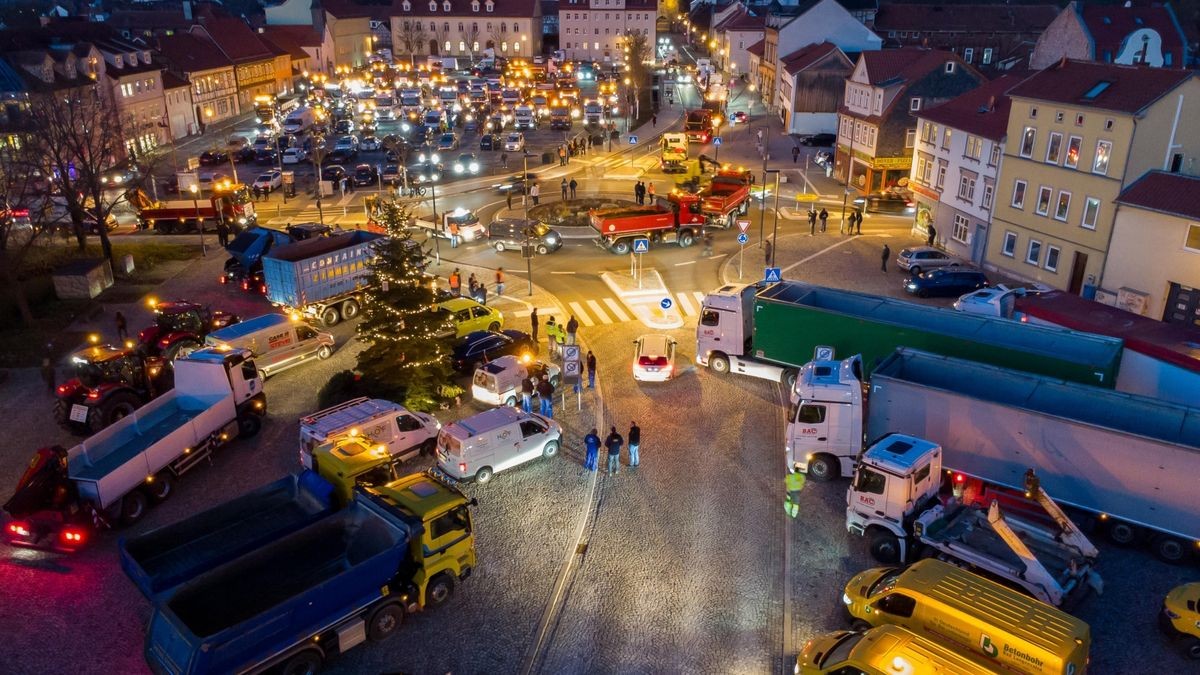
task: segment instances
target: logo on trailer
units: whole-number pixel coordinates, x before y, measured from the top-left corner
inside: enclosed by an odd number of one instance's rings
[[[999,650],[987,634],[982,634],[980,640],[980,648],[985,655],[995,658],[998,654]]]

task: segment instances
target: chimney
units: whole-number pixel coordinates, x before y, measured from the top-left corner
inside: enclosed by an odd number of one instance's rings
[[[183,0],[182,5],[183,16],[186,21],[193,21],[193,16],[192,5],[191,0]]]

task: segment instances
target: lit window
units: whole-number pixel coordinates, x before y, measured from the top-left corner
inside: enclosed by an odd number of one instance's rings
[[[1098,141],[1092,171],[1095,173],[1105,175],[1107,171],[1110,159],[1112,148],[1111,141]]]
[[[1036,129],[1032,127],[1025,127],[1023,133],[1020,151],[1020,156],[1026,158],[1032,157],[1033,149],[1036,137]]]
[[[1052,132],[1049,137],[1045,162],[1053,164],[1058,164],[1062,147],[1062,133]]]
[[[1035,212],[1039,215],[1045,216],[1049,214],[1050,205],[1052,198],[1053,192],[1052,188],[1043,185],[1039,190],[1038,199],[1035,208]]]
[[[1063,166],[1067,168],[1076,168],[1078,164],[1082,141],[1081,137],[1075,136],[1071,136],[1068,141],[1068,144]]]
[[[1065,222],[1068,218],[1069,208],[1072,196],[1070,192],[1062,191],[1060,190],[1055,210],[1054,219]]]
[[[1052,245],[1047,247],[1047,255],[1044,267],[1049,271],[1057,271],[1059,261],[1061,252],[1060,248]]]

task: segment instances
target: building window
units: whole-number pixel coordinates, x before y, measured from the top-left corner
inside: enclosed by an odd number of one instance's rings
[[[1078,164],[1082,139],[1078,136],[1071,136],[1068,140],[1068,144],[1063,166],[1067,168],[1076,168]]]
[[[1085,228],[1094,230],[1098,219],[1098,215],[1100,207],[1100,199],[1088,196],[1085,200],[1085,206],[1082,217],[1081,226]]]
[[[1010,231],[1005,232],[1005,233],[1002,245],[1002,254],[1008,257],[1014,257],[1017,240],[1017,233]]]
[[[1184,245],[1185,250],[1197,253],[1200,253],[1200,225],[1189,225]]]
[[[1085,118],[1083,114],[1077,114],[1075,118],[1075,126],[1083,126]]]
[[[459,45],[459,49],[460,53],[466,51],[466,45],[465,41],[460,40]]]
[[[943,188],[945,180],[946,172],[946,166],[939,163],[937,170],[937,176],[935,186],[939,190]]]
[[[478,0],[473,0],[471,4],[472,10],[472,11],[477,13],[479,11],[480,7]]]
[[[905,148],[913,148],[915,145],[916,133],[916,129],[907,129],[905,136]]]
[[[993,201],[994,187],[993,185],[985,183],[982,201],[982,206],[986,209],[990,209]]]
[[[1062,111],[1057,111],[1055,117],[1055,119],[1056,123],[1060,123],[1063,121],[1064,117],[1064,112]]]
[[[431,12],[436,12],[437,8],[437,5],[436,0],[432,0],[429,4],[429,8]]]
[[[1035,212],[1039,215],[1045,216],[1048,215],[1053,192],[1052,188],[1043,185],[1039,190],[1038,199],[1035,208]]]
[[[1113,144],[1109,141],[1104,141],[1102,140],[1097,143],[1092,172],[1106,176]]]
[[[1032,157],[1032,154],[1036,137],[1036,129],[1032,127],[1025,127],[1023,132],[1020,152],[1020,156],[1026,158]]]
[[[953,74],[956,69],[956,63],[951,61],[946,62],[944,72],[947,74]]]
[[[1030,264],[1036,266],[1039,264],[1040,260],[1041,247],[1042,245],[1040,241],[1031,239],[1028,244],[1027,253],[1025,261]]]
[[[1049,138],[1045,162],[1053,164],[1058,164],[1062,147],[1062,134],[1057,132],[1052,132]]]
[[[919,111],[921,108],[921,98],[917,97],[910,98],[910,111]]]
[[[982,154],[983,140],[979,137],[968,135],[966,142],[966,156],[977,160],[980,159]]]
[[[1059,190],[1058,200],[1056,205],[1054,219],[1066,222],[1068,218],[1069,209],[1072,193]]]
[[[952,235],[953,239],[963,244],[969,244],[969,222],[967,218],[960,214],[955,214],[954,219],[954,225]]]
[[[969,64],[973,62],[974,48],[965,48],[963,52],[963,58],[965,62]]]
[[[993,57],[993,48],[985,48],[983,52],[981,64],[984,65],[990,65],[992,61]]]
[[[494,8],[494,4],[492,0],[488,0],[485,4],[485,10],[490,13],[493,12]]]
[[[972,201],[976,184],[976,176],[964,172],[960,177],[960,184],[958,192],[958,197],[968,201]]]
[[[1051,245],[1047,247],[1047,255],[1044,267],[1049,271],[1056,272],[1061,252],[1060,248]]]
[[[1035,105],[1030,107],[1029,115],[1030,119],[1037,119],[1038,109]]]
[[[444,49],[448,52],[450,52],[452,48],[451,45],[451,41],[447,40],[446,40],[444,45]]]
[[[1022,180],[1016,180],[1014,184],[1014,188],[1012,197],[1011,206],[1018,209],[1023,209],[1024,201],[1027,188],[1027,182]]]
[[[1111,131],[1113,128],[1114,124],[1114,120],[1112,119],[1106,119],[1105,123],[1105,127],[1104,127],[1106,131]]]
[[[991,166],[998,166],[1000,159],[1001,151],[1001,147],[999,143],[993,143],[988,164]]]
[[[944,130],[941,147],[944,151],[949,148],[951,143],[953,132],[948,126]]]
[[[445,0],[443,3],[443,9],[446,13],[451,11],[451,4],[449,0]]]

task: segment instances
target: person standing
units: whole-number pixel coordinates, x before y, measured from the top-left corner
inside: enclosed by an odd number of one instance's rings
[[[595,472],[598,468],[598,455],[601,442],[596,429],[592,428],[588,435],[585,437],[586,457],[584,466],[585,470]]]
[[[650,181],[647,185],[647,191],[648,199],[649,203],[654,204],[655,192],[654,183]]]
[[[640,428],[636,423],[636,421],[632,421],[627,438],[629,446],[629,467],[635,467],[639,466],[640,462],[639,452],[640,448]]]
[[[810,236],[815,235],[816,229],[816,224],[818,215],[814,207],[810,207],[808,214],[808,218],[810,225]]]
[[[229,229],[223,218],[219,218],[217,222],[217,236],[219,245],[224,248],[228,246],[229,240]]]
[[[505,287],[505,279],[503,267],[498,267],[495,274],[496,286],[496,295],[499,296],[503,294]]]
[[[588,385],[589,389],[595,389],[595,384],[596,370],[597,364],[595,356],[591,350],[588,350],[586,357],[586,364],[588,380],[589,384]]]
[[[887,273],[887,263],[891,253],[889,246],[885,243],[882,251],[881,258],[881,271]]]
[[[560,359],[562,358],[565,352],[564,348],[566,344],[567,336],[566,326],[563,324],[559,324],[556,328],[555,338],[557,354]]]
[[[569,191],[568,183],[565,177],[561,181],[560,185],[561,191],[561,195],[562,201],[567,201],[568,197],[568,189]]]
[[[827,222],[829,216],[827,210],[824,208],[822,208],[819,214],[820,226],[820,230],[822,233],[826,232]]]
[[[502,168],[507,169],[508,167],[508,156],[506,152],[502,152],[500,159],[501,164]]]
[[[652,115],[652,127],[656,127],[657,121],[657,117],[656,113]]]
[[[126,319],[122,312],[117,311],[114,318],[118,337],[119,340],[123,341],[128,338],[127,323]]]
[[[933,247],[936,239],[937,233],[936,229],[931,222],[928,226],[927,246]]]
[[[531,413],[532,409],[532,398],[534,391],[534,386],[531,379],[528,375],[521,380],[521,408],[526,413]]]
[[[457,248],[459,243],[459,229],[456,222],[450,221],[448,229],[451,247],[452,248]]]
[[[448,278],[450,291],[453,296],[457,297],[461,296],[461,276],[458,268],[455,268]]]
[[[794,145],[791,152],[792,154],[794,164],[797,163],[800,152],[799,147]]]
[[[530,314],[531,326],[531,336],[535,349],[538,343],[538,335],[540,326],[539,323],[540,320],[536,308],[534,308]]]
[[[547,377],[539,380],[536,387],[540,403],[540,414],[549,419],[553,419],[553,402],[554,388]]]
[[[579,325],[577,319],[572,315],[566,325],[566,344],[571,345],[576,345],[576,335]]]
[[[509,190],[506,195],[506,204],[508,210],[512,210],[512,201],[513,197],[512,190]]]
[[[641,181],[636,181],[634,187],[635,203],[641,204]]]
[[[540,189],[539,185],[535,184],[530,188],[530,195],[532,199],[534,207],[535,206],[539,205]]]
[[[764,258],[765,256],[764,265],[766,266],[770,266],[772,262],[772,258],[773,248],[772,243],[769,239],[764,242]]]
[[[610,433],[605,440],[605,446],[607,449],[607,467],[609,476],[619,473],[619,461],[620,451],[623,444],[624,440],[617,431],[615,426],[612,426]]]
[[[552,359],[555,355],[556,335],[557,328],[554,316],[551,316],[546,323],[546,329],[548,344],[548,354]]]
[[[864,218],[862,210],[855,208],[855,218],[856,234],[861,236],[861,226]]]
[[[576,199],[576,194],[578,183],[575,178],[572,178],[568,184],[569,188],[570,198],[572,200]]]
[[[478,297],[478,302],[482,305],[486,305],[487,295],[487,289],[485,283],[480,282],[477,287]]]

